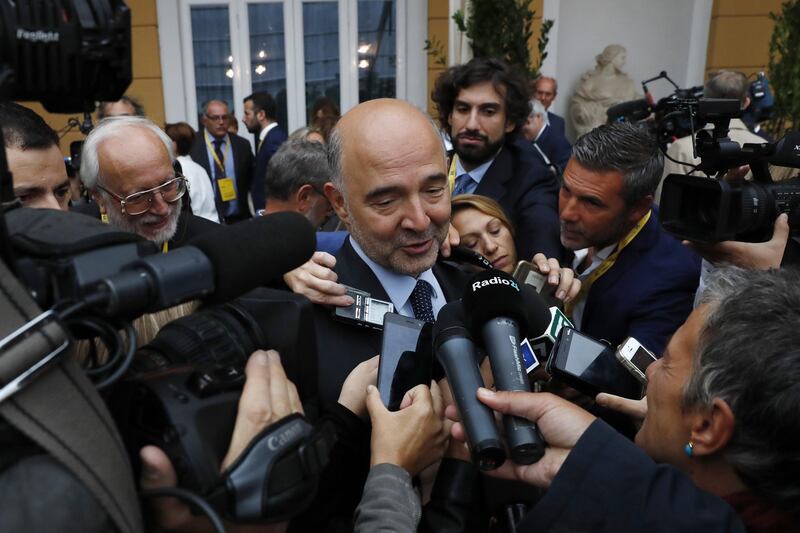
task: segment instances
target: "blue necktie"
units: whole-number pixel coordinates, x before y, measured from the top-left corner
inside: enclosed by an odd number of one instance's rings
[[[468,187],[471,183],[473,181],[471,177],[467,172],[458,177],[455,184],[452,196],[456,197],[455,196],[467,193]]]
[[[432,303],[433,287],[426,281],[422,280],[418,280],[414,289],[411,294],[411,303],[413,312],[416,319],[426,322],[435,322]]]

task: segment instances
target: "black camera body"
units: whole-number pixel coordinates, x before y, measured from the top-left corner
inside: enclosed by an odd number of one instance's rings
[[[709,243],[731,240],[750,242],[763,242],[771,237],[774,220],[782,213],[788,213],[790,230],[793,236],[800,235],[800,177],[774,183],[768,169],[769,164],[800,169],[800,133],[791,132],[776,143],[739,145],[728,137],[729,119],[741,116],[738,100],[710,99],[695,99],[675,103],[703,124],[713,123],[713,130],[702,130],[697,133],[695,143],[696,152],[701,161],[697,168],[713,178],[678,174],[668,175],[663,183],[659,215],[663,228],[678,238]],[[749,164],[753,175],[753,181],[728,182],[722,179],[727,170]]]

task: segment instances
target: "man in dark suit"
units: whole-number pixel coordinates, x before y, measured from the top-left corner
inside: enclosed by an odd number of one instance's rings
[[[264,209],[266,205],[265,180],[269,161],[281,145],[287,138],[285,131],[277,124],[277,106],[274,100],[267,92],[256,92],[244,98],[244,112],[242,120],[250,133],[256,135],[256,154],[251,193],[254,210]]]
[[[615,345],[632,336],[659,357],[668,340],[691,312],[700,272],[700,257],[663,231],[658,222],[658,212],[653,206],[653,196],[661,176],[664,157],[646,131],[627,122],[601,126],[580,138],[573,148],[573,154],[564,172],[559,201],[562,243],[575,254],[571,265],[582,280],[581,294],[566,307],[576,326],[582,331]]]
[[[191,158],[205,169],[214,183],[215,199],[220,219],[227,223],[236,222],[252,217],[248,201],[248,194],[251,188],[253,167],[253,155],[249,143],[244,139],[235,135],[229,135],[227,131],[229,110],[227,103],[221,100],[211,100],[204,105],[201,121],[205,131],[196,137],[190,153]]]
[[[564,136],[554,131],[547,121],[547,113],[541,103],[534,98],[531,102],[531,111],[526,123],[522,127],[522,134],[525,139],[530,142],[544,164],[551,168],[557,176],[561,175],[571,154],[571,146]]]
[[[477,58],[464,65],[452,67],[438,78],[431,97],[437,106],[440,124],[451,137],[455,153],[450,169],[450,182],[454,195],[466,193],[480,194],[494,199],[500,204],[515,226],[517,252],[520,259],[531,259],[535,253],[542,252],[548,257],[562,257],[563,251],[558,236],[557,197],[558,184],[555,178],[538,159],[531,146],[519,143],[517,134],[527,119],[529,112],[528,92],[524,80],[500,59]]]
[[[562,137],[565,137],[565,123],[563,117],[548,111],[557,95],[557,83],[554,78],[545,76],[539,76],[534,83],[532,94],[533,97],[542,103],[547,111],[548,121],[554,132]]]

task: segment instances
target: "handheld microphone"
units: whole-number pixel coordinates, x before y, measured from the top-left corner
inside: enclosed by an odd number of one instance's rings
[[[143,313],[163,309],[199,297],[211,303],[222,303],[233,299],[251,290],[274,281],[290,270],[299,266],[310,258],[315,248],[315,233],[307,219],[298,213],[286,212],[257,218],[231,226],[223,226],[191,240],[189,245],[173,250],[166,254],[154,254],[134,261],[122,268],[120,272],[104,278],[88,291],[92,301],[110,316],[135,317]]]
[[[483,471],[493,470],[502,465],[506,456],[494,419],[491,409],[478,400],[476,393],[483,384],[471,335],[466,328],[463,304],[460,299],[448,303],[441,309],[433,328],[433,341],[435,353],[445,372],[464,427],[474,463]]]
[[[532,287],[525,285],[522,289],[522,296],[528,320],[529,332],[529,343],[536,358],[542,364],[548,359],[561,330],[565,326],[574,327],[572,323],[558,307],[554,306],[548,307],[541,296]],[[541,332],[538,336],[533,337],[537,332]]]
[[[471,331],[480,333],[476,337],[482,340],[489,357],[497,390],[530,392],[530,387],[519,345],[528,332],[528,319],[519,285],[513,277],[500,270],[490,270],[476,275],[471,279],[464,296],[464,307]],[[539,460],[545,452],[545,444],[534,423],[520,417],[504,415],[503,419],[510,455],[516,464],[531,464]]]

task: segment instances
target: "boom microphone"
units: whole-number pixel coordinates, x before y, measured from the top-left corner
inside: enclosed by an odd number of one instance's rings
[[[90,297],[107,315],[135,317],[143,313],[163,309],[199,297],[211,303],[219,303],[231,300],[257,287],[269,284],[309,259],[315,248],[315,233],[307,219],[298,213],[283,212],[229,226],[223,226],[190,241],[190,245],[173,250],[166,254],[155,254],[137,260],[124,267],[121,272],[102,279],[91,291]]]
[[[466,328],[463,304],[460,299],[448,303],[441,309],[433,326],[434,349],[437,357],[444,369],[461,419],[464,426],[472,455],[473,461],[482,471],[497,469],[505,460],[506,455],[496,427],[491,409],[478,400],[476,393],[483,384],[471,335]]]
[[[482,340],[489,357],[497,390],[530,392],[530,387],[519,345],[528,333],[528,319],[519,285],[514,278],[502,271],[494,269],[477,274],[471,280],[464,295],[464,306],[471,331],[476,333],[476,337]],[[520,417],[504,415],[503,419],[511,459],[518,464],[531,464],[539,460],[545,452],[545,445],[534,423]]]

